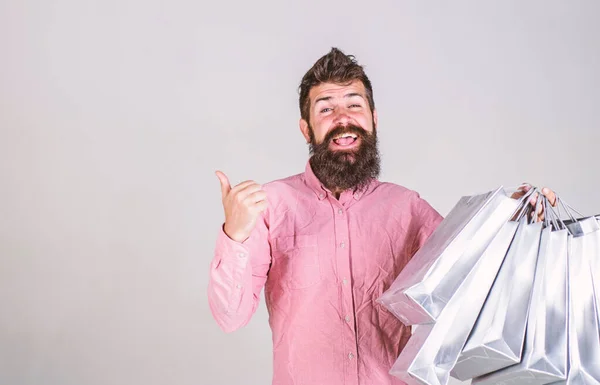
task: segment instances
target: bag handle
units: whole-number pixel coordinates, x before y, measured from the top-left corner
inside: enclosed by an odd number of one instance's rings
[[[515,221],[519,221],[526,212],[528,215],[531,208],[528,201],[531,196],[538,190],[532,186],[529,191],[524,194],[520,199],[519,197],[519,202],[517,207],[512,214],[511,218],[516,216]],[[518,191],[520,190],[515,190]]]
[[[555,229],[559,230],[560,229],[567,229],[567,227],[548,200],[545,196],[543,196],[544,202],[544,207],[546,226],[551,222]],[[558,200],[558,195],[556,199]],[[560,222],[560,227],[559,225]]]
[[[529,223],[536,223],[537,221],[537,214],[542,206],[544,201],[545,196],[544,196],[538,188],[535,188],[537,194],[536,203],[533,215],[532,216]]]
[[[557,197],[557,202],[561,205],[557,207],[562,206],[565,211],[571,220],[575,222],[576,222],[580,221],[574,217],[573,213],[577,214],[582,218],[585,216],[579,212],[566,203],[563,199],[558,196]]]

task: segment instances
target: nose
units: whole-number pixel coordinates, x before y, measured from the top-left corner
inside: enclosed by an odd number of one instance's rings
[[[336,110],[336,114],[333,121],[336,126],[339,125],[345,126],[349,123],[350,119],[349,117],[344,110]]]

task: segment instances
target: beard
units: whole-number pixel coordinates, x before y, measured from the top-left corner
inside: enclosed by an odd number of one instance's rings
[[[380,167],[380,157],[375,124],[372,134],[360,127],[351,124],[346,126],[337,126],[329,132],[321,143],[316,143],[313,131],[310,126],[309,130],[310,138],[309,149],[311,156],[309,161],[313,171],[322,184],[331,191],[344,191],[350,189],[361,189],[366,186],[371,179],[379,177]],[[347,150],[331,150],[330,145],[333,138],[344,133],[354,133],[360,141],[359,147]]]

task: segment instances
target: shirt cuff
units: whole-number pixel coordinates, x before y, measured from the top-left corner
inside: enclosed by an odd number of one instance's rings
[[[249,254],[249,248],[243,243],[238,242],[231,239],[224,231],[223,226],[221,226],[217,241],[217,250],[216,254],[220,256],[222,260],[232,260],[232,259],[240,261],[242,265],[246,265],[248,260]]]

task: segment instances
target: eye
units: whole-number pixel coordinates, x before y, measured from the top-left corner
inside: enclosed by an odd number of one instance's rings
[[[362,106],[359,104],[353,104],[348,107],[350,108],[359,108]]]
[[[332,110],[332,109],[328,107],[323,109],[319,112],[321,113],[325,113],[328,112]]]

